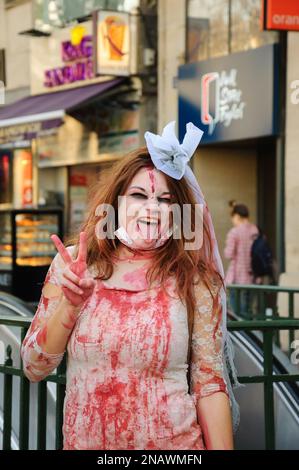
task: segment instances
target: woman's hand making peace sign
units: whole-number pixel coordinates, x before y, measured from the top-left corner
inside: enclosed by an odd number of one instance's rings
[[[92,293],[95,286],[95,281],[91,276],[87,269],[87,239],[86,232],[81,232],[80,235],[78,256],[74,261],[70,254],[57,235],[52,235],[51,238],[62,258],[65,264],[65,266],[62,272],[61,281],[61,285],[64,295],[73,306],[78,307],[85,302]]]

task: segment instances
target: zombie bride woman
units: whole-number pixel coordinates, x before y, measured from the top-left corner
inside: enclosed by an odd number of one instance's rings
[[[22,355],[25,375],[33,382],[40,381],[56,368],[67,350],[67,369],[63,427],[64,449],[185,449],[233,449],[233,422],[237,424],[238,410],[232,391],[228,371],[234,372],[232,358],[229,352],[229,338],[226,328],[226,300],[222,266],[210,214],[196,179],[188,163],[200,141],[202,132],[189,122],[183,144],[176,139],[173,122],[165,127],[161,136],[146,132],[145,137],[147,146],[125,156],[103,177],[91,199],[89,210],[79,236],[66,248],[55,234],[52,239],[58,250],[47,274],[38,308],[22,346]],[[195,235],[195,243],[190,242],[189,233]]]

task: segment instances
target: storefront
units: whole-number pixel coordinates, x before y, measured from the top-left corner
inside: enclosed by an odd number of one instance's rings
[[[101,11],[93,13],[93,19],[76,25],[54,30],[49,38],[32,37],[30,41],[31,59],[31,96],[0,109],[0,152],[1,203],[24,207],[39,203],[61,205],[65,208],[65,225],[66,233],[72,232],[85,215],[79,216],[80,207],[86,207],[87,188],[96,180],[101,164],[106,166],[122,154],[139,146],[140,118],[140,104],[142,92],[142,81],[135,75],[138,70],[136,43],[137,38],[136,17],[124,12]]]
[[[121,79],[117,78],[89,86],[28,97],[4,108],[0,112],[0,176],[1,192],[0,217],[1,235],[0,258],[0,286],[8,291],[11,284],[10,268],[13,258],[12,225],[9,210],[20,209],[63,208],[64,230],[55,221],[55,226],[43,217],[45,227],[51,225],[53,232],[67,235],[76,230],[85,217],[86,204],[88,199],[88,190],[97,180],[101,171],[126,152],[139,145],[139,121],[138,90],[130,78]],[[18,214],[15,225],[26,224],[28,238],[20,250],[25,255],[15,254],[16,265],[23,265],[27,259],[30,266],[40,266],[38,262],[49,264],[49,258],[55,254],[55,250],[46,238],[44,234],[35,240],[33,228],[43,220],[35,214],[24,211],[24,215]],[[19,236],[18,246],[24,243]],[[47,254],[44,246],[47,243]]]
[[[2,187],[2,203],[10,203],[16,206],[29,206],[45,198],[44,190],[66,190],[66,187],[60,187],[57,173],[51,186],[50,172],[48,180],[46,169],[50,169],[97,163],[116,159],[119,152],[129,150],[138,145],[138,101],[139,89],[131,79],[121,79],[117,78],[89,86],[28,97],[4,108],[0,112],[1,177]]]
[[[279,182],[280,170],[279,142],[280,138],[279,108],[280,104],[279,64],[280,52],[278,43],[250,50],[179,66],[178,77],[179,109],[179,129],[180,139],[184,135],[186,123],[191,121],[205,131],[200,148],[193,162],[194,169],[201,184],[212,211],[222,254],[226,235],[230,227],[229,207],[228,203],[232,200],[248,205],[251,215],[251,220],[260,226],[268,238],[276,259],[280,254],[277,248],[281,229],[277,223],[283,196]]]
[[[66,225],[68,233],[72,233],[84,219],[89,189],[96,183],[101,171],[127,152],[139,146],[139,93],[132,80],[128,79],[114,86],[114,93],[102,94],[92,101],[85,105],[83,104],[65,117],[63,126],[58,129],[56,134],[37,138],[36,143],[36,149],[38,172],[39,201],[52,196],[65,205],[66,211]]]
[[[54,223],[40,220],[40,216],[28,212],[24,215],[18,214],[16,226],[25,223],[27,227],[31,222],[31,245],[21,249],[22,256],[13,256],[13,243],[8,231],[13,232],[13,227],[8,212],[17,208],[35,210],[61,208],[63,212],[64,229],[55,221],[55,232],[66,237],[76,231],[85,217],[89,191],[97,181],[102,170],[127,152],[139,146],[145,127],[150,128],[147,121],[147,112],[141,117],[142,80],[137,76],[137,55],[132,45],[132,24],[127,13],[102,12],[95,19],[76,26],[57,30],[48,38],[31,38],[31,95],[0,109],[0,182],[1,186],[0,207],[4,218],[0,225],[5,226],[0,249],[0,278],[3,272],[2,288],[7,288],[7,275],[13,259],[16,265],[25,265],[28,256],[28,266],[42,264],[46,266],[56,251],[52,246],[44,247],[46,235],[38,238],[33,230],[34,225],[54,227]]]

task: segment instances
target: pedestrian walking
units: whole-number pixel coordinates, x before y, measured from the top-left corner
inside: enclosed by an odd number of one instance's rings
[[[229,231],[226,238],[224,253],[225,258],[230,260],[225,278],[226,284],[252,284],[254,281],[254,275],[252,269],[252,260],[251,251],[253,243],[259,232],[258,227],[249,221],[249,210],[247,206],[243,204],[236,203],[236,201],[231,201],[231,221],[233,226]],[[249,291],[241,291],[240,302],[240,313],[243,314],[249,313],[251,297]],[[235,313],[236,310],[236,292],[231,288],[229,299],[230,306]]]

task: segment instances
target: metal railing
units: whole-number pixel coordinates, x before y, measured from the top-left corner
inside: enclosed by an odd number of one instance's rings
[[[281,317],[281,312],[278,311],[277,298],[278,294],[286,294],[288,297],[288,304],[287,315],[282,315],[287,318],[293,319],[294,317],[295,294],[299,294],[299,288],[276,286],[277,285],[233,284],[229,284],[227,287],[229,297],[230,292],[233,292],[235,296],[234,303],[235,309],[235,313],[239,316],[245,319],[264,319],[267,315],[267,308],[273,309],[273,317]],[[242,298],[243,294],[248,294],[246,299]],[[242,302],[248,308],[242,309]]]
[[[265,449],[270,450],[275,449],[274,400],[274,383],[283,382],[299,382],[299,374],[275,374],[273,368],[273,354],[274,334],[282,330],[288,330],[292,331],[299,330],[299,319],[268,319],[266,320],[254,320],[228,321],[228,329],[231,331],[242,331],[246,332],[253,331],[260,331],[263,336],[263,374],[251,376],[238,376],[240,383],[247,384],[253,384],[263,383],[264,387],[264,412],[265,434]]]
[[[228,328],[232,331],[260,331],[263,336],[263,348],[264,358],[262,375],[250,376],[239,376],[239,381],[244,384],[263,383],[264,387],[264,410],[265,432],[265,449],[275,449],[274,402],[274,384],[278,382],[299,382],[299,374],[276,374],[273,370],[273,344],[274,335],[282,330],[289,330],[293,332],[299,329],[299,319],[275,319],[262,320],[241,320],[228,322]],[[29,417],[30,395],[30,383],[23,373],[22,362],[19,367],[14,367],[11,355],[11,347],[9,344],[6,348],[6,357],[4,364],[0,364],[0,374],[4,374],[3,409],[3,441],[2,446],[3,450],[11,449],[12,421],[12,408],[17,405],[13,401],[13,377],[20,377],[19,416],[19,448],[26,451],[29,447]],[[65,374],[65,359],[59,367],[56,374],[51,374],[38,384],[37,423],[36,448],[39,450],[46,449],[47,405],[47,382],[55,382],[57,387],[56,402],[56,440],[55,445],[56,449],[62,449],[62,441],[63,405],[66,379]],[[31,319],[22,319],[18,317],[0,316],[0,325],[12,326],[21,328],[21,340],[22,342],[31,323]]]
[[[249,285],[229,284],[227,287],[228,299],[233,301],[229,305],[238,318],[246,320],[263,320],[269,318],[278,318],[282,320],[289,319],[291,320],[295,318],[295,295],[298,294],[298,305],[299,303],[299,288],[277,286],[275,285]],[[279,311],[278,295],[283,295],[287,296],[286,302],[287,308],[284,312]],[[291,354],[292,350],[292,345],[295,338],[295,331],[290,329],[288,339],[288,353]],[[282,347],[279,332],[277,331],[274,338],[275,342],[278,347]],[[231,299],[231,292],[233,295],[233,299]]]
[[[6,358],[4,364],[0,364],[0,374],[4,374],[3,387],[3,431],[2,450],[11,450],[12,420],[12,408],[16,404],[12,402],[13,392],[13,377],[20,377],[19,410],[19,450],[29,450],[29,418],[30,396],[30,382],[24,374],[22,365],[22,361],[20,357],[20,367],[14,367],[12,357],[12,349],[9,344],[6,348]],[[62,428],[63,420],[63,406],[65,391],[66,378],[65,374],[66,366],[65,355],[64,359],[59,366],[56,373],[50,375],[37,384],[38,388],[37,423],[36,450],[42,450],[46,448],[47,408],[47,382],[52,382],[56,383],[56,424],[55,449],[61,449],[63,444]],[[31,323],[31,319],[20,319],[20,317],[8,316],[0,316],[0,325],[12,326],[21,328],[21,344],[24,339]]]

